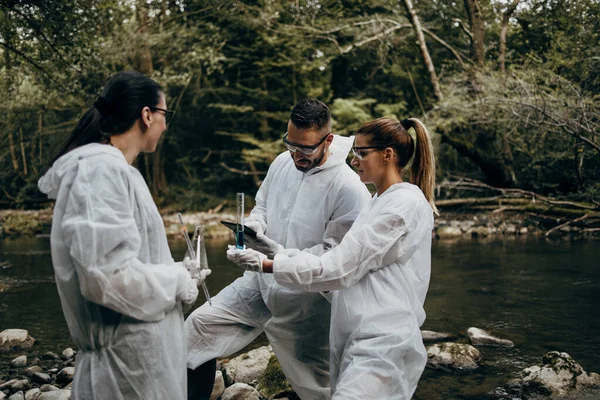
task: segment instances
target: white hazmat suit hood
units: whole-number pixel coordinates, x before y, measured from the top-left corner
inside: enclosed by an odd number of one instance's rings
[[[79,349],[76,361],[72,398],[89,400],[186,399],[186,349],[183,331],[182,302],[188,304],[194,301],[198,293],[195,283],[181,264],[174,262],[167,244],[163,223],[145,182],[138,170],[129,165],[121,151],[109,145],[89,144],[73,150],[58,159],[38,183],[40,190],[56,201],[51,232],[51,249],[56,281],[64,315],[74,342]]]

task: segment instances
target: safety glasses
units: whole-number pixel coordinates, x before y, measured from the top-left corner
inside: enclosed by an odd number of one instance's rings
[[[288,135],[288,132],[286,132],[283,138],[283,141],[286,147],[290,152],[294,153],[297,151],[305,155],[313,155],[317,152],[318,148],[326,139],[332,132],[327,133],[319,142],[313,145],[302,145],[288,141],[287,139]]]
[[[175,112],[171,110],[168,110],[156,107],[151,107],[149,108],[153,111],[160,111],[164,112],[165,117],[165,121],[167,125],[170,123],[174,116]]]
[[[371,152],[368,150],[376,149],[380,150],[384,149],[393,145],[394,144],[388,144],[384,145],[370,146],[354,147],[352,148],[353,154],[358,160],[362,160]]]

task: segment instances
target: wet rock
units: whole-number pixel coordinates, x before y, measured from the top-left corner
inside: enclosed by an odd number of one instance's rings
[[[36,340],[29,335],[27,330],[19,329],[6,329],[0,333],[0,351],[5,352],[13,351],[17,351],[23,349],[27,349],[32,347],[35,341]]]
[[[514,343],[511,341],[506,339],[502,339],[491,335],[486,331],[475,327],[472,327],[467,330],[467,333],[471,342],[475,346],[496,346],[507,347],[509,348],[514,347]]]
[[[8,400],[23,400],[25,399],[24,394],[22,391],[19,391],[8,397]]]
[[[439,239],[448,239],[460,237],[462,236],[462,232],[460,228],[449,226],[442,226],[437,229],[436,234]]]
[[[53,385],[49,384],[43,384],[45,385],[41,385],[40,388],[41,392],[45,392],[56,391],[60,390],[59,388]]]
[[[35,372],[31,377],[31,381],[40,385],[45,384],[52,382],[52,378],[48,374],[40,372]]]
[[[223,376],[221,371],[217,369],[215,376],[215,380],[212,393],[211,392],[210,400],[216,400],[220,398],[224,392],[225,390],[225,384]]]
[[[520,235],[524,235],[528,234],[529,231],[527,227],[522,227],[521,229],[520,227],[519,233]]]
[[[428,330],[422,330],[421,333],[424,342],[432,342],[445,340],[453,338],[453,335],[448,333],[437,332]]]
[[[269,360],[269,362],[264,374],[259,380],[256,389],[259,391],[260,395],[268,399],[281,398],[289,395],[294,392],[294,390],[289,383],[286,378],[276,357],[273,355]]]
[[[15,368],[22,368],[26,367],[27,363],[27,357],[24,355],[22,355],[17,357],[10,362],[10,366],[14,367]]]
[[[40,364],[41,362],[42,361],[38,358],[36,357],[31,360],[30,360],[29,364],[32,366],[35,366]]]
[[[458,343],[439,343],[428,347],[427,352],[428,357],[427,366],[434,369],[447,369],[445,370],[456,369],[469,370],[476,369],[481,361],[481,355],[479,351],[471,345]]]
[[[56,377],[56,381],[59,383],[63,383],[65,384],[71,382],[73,379],[75,371],[75,367],[65,367],[58,373]]]
[[[467,231],[471,236],[471,237],[475,238],[486,237],[490,235],[490,231],[488,227],[484,226],[475,226],[477,227],[473,227]]]
[[[0,400],[5,400],[6,398],[7,397],[5,393],[0,391]]]
[[[75,355],[75,351],[71,348],[66,348],[62,353],[60,358],[63,360],[67,360],[72,359]]]
[[[553,399],[584,399],[600,398],[600,375],[593,373],[588,373],[584,371],[582,367],[567,354],[554,351],[545,354],[542,360],[542,364],[530,367],[523,370],[518,381],[513,387],[520,387],[522,399],[537,399],[541,397],[552,396]]]
[[[39,366],[37,365],[26,368],[24,371],[25,375],[30,376],[31,376],[35,373],[42,373],[43,371],[43,369]]]
[[[1,384],[0,385],[0,391],[3,391],[11,388],[14,383],[17,382],[17,379],[11,379]]]
[[[14,394],[14,392],[23,391],[23,392],[29,390],[31,387],[31,383],[26,379],[19,379],[11,385],[10,389]]]
[[[260,400],[260,396],[258,392],[251,386],[247,384],[243,383],[235,383],[227,388],[222,395],[221,400]]]
[[[35,388],[30,390],[25,393],[25,400],[39,400],[37,399],[41,396],[41,392],[39,388]]]
[[[42,355],[39,357],[43,360],[60,360],[60,358],[56,353],[52,352],[47,352]]]
[[[225,377],[226,384],[230,385],[234,383],[249,383],[260,378],[263,374],[269,362],[269,360],[274,353],[270,346],[264,346],[259,348],[252,350],[229,361],[225,366]]]
[[[70,400],[71,396],[71,390],[59,390],[55,391],[47,392],[42,393],[40,397],[36,400]]]

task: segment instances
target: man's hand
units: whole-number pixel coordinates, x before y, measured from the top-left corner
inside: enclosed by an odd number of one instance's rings
[[[210,275],[212,271],[209,269],[199,269],[197,264],[195,260],[190,259],[189,257],[185,257],[182,263],[183,265],[190,274],[190,275],[195,282],[198,288],[205,281],[206,277]]]
[[[258,233],[255,239],[246,234],[244,239],[246,243],[247,247],[258,251],[266,255],[269,259],[273,259],[276,254],[280,251],[284,249],[284,247],[268,237],[262,233]]]
[[[255,250],[249,249],[238,249],[234,246],[230,245],[227,252],[227,258],[239,266],[249,271],[259,272],[263,272],[263,262],[267,257],[267,256]]]
[[[248,221],[250,222],[245,222],[245,226],[252,229],[253,230],[258,234],[264,234],[264,232],[262,224],[258,221]]]

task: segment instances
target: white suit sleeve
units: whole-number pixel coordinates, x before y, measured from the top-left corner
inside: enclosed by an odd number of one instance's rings
[[[344,185],[342,189],[338,194],[335,209],[330,219],[327,223],[323,238],[323,242],[305,250],[310,253],[319,256],[339,245],[345,235],[349,231],[361,210],[370,198],[370,194],[364,185],[358,181],[358,185]]]
[[[144,264],[137,258],[141,245],[141,239],[134,216],[130,188],[122,170],[108,166],[100,168],[91,168],[83,159],[68,196],[68,203],[61,224],[63,239],[74,262],[82,295],[89,301],[106,307],[130,317],[145,321],[156,321],[162,319],[165,313],[174,307],[178,301],[191,301],[197,294],[197,288],[186,269],[179,264],[163,265]]]
[[[352,286],[370,272],[390,264],[414,252],[418,245],[417,241],[411,243],[412,237],[416,239],[417,235],[407,235],[408,230],[406,222],[402,216],[397,214],[383,214],[376,217],[373,221],[351,229],[338,246],[319,257],[307,252],[303,252],[291,258],[275,258],[273,270],[275,280],[284,286],[311,291],[330,291]]]

